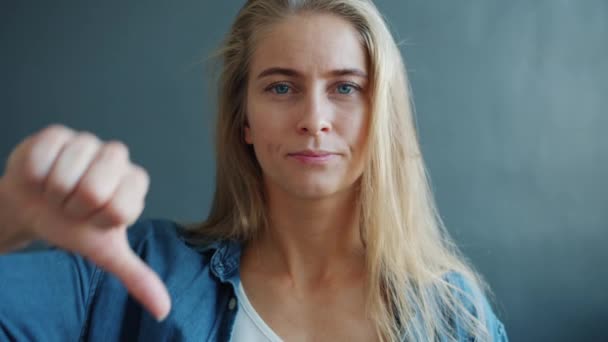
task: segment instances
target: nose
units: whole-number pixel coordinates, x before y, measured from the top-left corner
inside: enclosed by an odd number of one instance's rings
[[[317,94],[311,93],[306,98],[304,107],[302,111],[302,114],[297,124],[297,131],[301,134],[305,134],[313,136],[317,136],[322,133],[328,133],[332,130],[330,116],[331,118],[331,106],[325,98],[323,94]]]

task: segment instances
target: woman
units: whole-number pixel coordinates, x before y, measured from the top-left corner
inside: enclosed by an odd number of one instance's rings
[[[405,71],[400,52],[375,6],[369,0],[250,0],[241,9],[222,49],[217,138],[217,185],[211,214],[203,224],[187,226],[164,220],[137,221],[148,185],[146,173],[128,160],[127,148],[117,142],[103,143],[90,134],[77,133],[60,126],[50,127],[24,141],[13,151],[0,185],[2,204],[0,250],[6,252],[23,246],[33,239],[43,239],[60,248],[34,253],[14,253],[0,258],[0,336],[8,339],[175,340],[292,341],[507,340],[504,330],[485,299],[481,280],[458,253],[437,215],[416,136]],[[145,311],[127,295],[126,287],[131,295],[149,310]]]

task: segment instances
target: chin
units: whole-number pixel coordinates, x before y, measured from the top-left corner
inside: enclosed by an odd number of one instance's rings
[[[302,200],[319,200],[330,197],[350,189],[355,184],[349,184],[344,182],[348,175],[322,174],[304,176],[300,175],[291,175],[288,177],[271,177],[267,178],[268,184],[272,184],[283,193]]]
[[[308,183],[301,183],[294,185],[290,187],[289,192],[298,198],[303,199],[307,199],[311,200],[327,198],[345,190],[335,184],[336,183],[318,182],[312,182]]]
[[[335,194],[335,192],[326,190],[327,189],[312,189],[309,188],[305,189],[298,189],[297,191],[293,191],[292,194],[296,197],[300,199],[314,200],[318,200],[329,197],[334,194]]]

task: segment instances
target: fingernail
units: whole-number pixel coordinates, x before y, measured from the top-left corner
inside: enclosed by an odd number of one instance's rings
[[[168,312],[163,315],[161,314],[160,316],[156,316],[155,318],[159,323],[165,320],[168,316],[170,312],[169,310]]]

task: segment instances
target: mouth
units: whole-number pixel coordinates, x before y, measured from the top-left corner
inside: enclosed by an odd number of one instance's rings
[[[327,163],[339,155],[334,152],[325,151],[321,150],[304,150],[288,154],[288,157],[298,161],[299,162],[305,164],[323,164]]]

